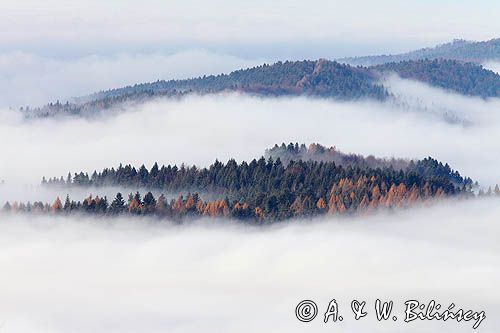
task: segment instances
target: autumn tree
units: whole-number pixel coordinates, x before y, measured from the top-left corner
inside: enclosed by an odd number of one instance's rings
[[[63,206],[61,201],[59,197],[57,197],[51,206],[51,212],[55,213],[59,213],[62,210]]]

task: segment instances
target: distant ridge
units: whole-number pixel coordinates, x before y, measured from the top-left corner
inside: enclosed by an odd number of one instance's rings
[[[378,55],[372,56],[350,57],[338,59],[337,61],[354,66],[370,66],[383,64],[393,62],[397,62],[414,60],[435,59],[447,59],[465,62],[482,63],[489,60],[500,59],[500,38],[484,41],[479,42],[457,39],[452,42],[428,48],[421,49],[405,53],[392,55]]]
[[[266,64],[252,68],[236,70],[228,74],[211,75],[191,79],[162,81],[139,84],[100,92],[78,99],[72,103],[50,103],[40,108],[23,110],[27,117],[43,117],[62,114],[87,115],[135,103],[142,103],[159,97],[170,98],[179,98],[189,94],[205,95],[226,92],[237,92],[260,96],[306,96],[322,98],[332,98],[338,100],[355,100],[368,99],[382,101],[391,97],[381,78],[394,73],[405,78],[419,81],[437,87],[467,96],[476,96],[484,98],[500,97],[500,75],[473,63],[464,63],[454,60],[410,60],[369,67],[356,67],[329,60],[320,59],[315,61],[310,60],[277,62],[271,65]]]
[[[461,63],[454,60],[440,59],[428,60],[405,61],[389,63],[370,67],[371,69],[385,73],[395,73],[402,78],[423,82],[432,86],[455,92],[464,95],[473,96],[477,96],[485,98],[494,97],[500,97],[500,76],[496,73],[490,70],[484,69],[482,66],[471,63]]]
[[[180,97],[193,93],[202,95],[226,92],[238,92],[262,96],[310,96],[334,98],[340,100],[353,100],[365,98],[379,100],[385,100],[388,96],[386,89],[381,85],[377,74],[365,68],[358,68],[322,59],[314,61],[310,60],[277,62],[271,65],[267,64],[251,68],[237,70],[227,74],[213,75],[181,80],[160,80],[155,82],[138,84],[131,86],[103,91],[77,99],[75,103],[50,103],[41,108],[29,110],[29,113],[35,116],[48,116],[59,113],[78,114],[90,114],[111,108],[124,103],[142,102],[159,97]]]

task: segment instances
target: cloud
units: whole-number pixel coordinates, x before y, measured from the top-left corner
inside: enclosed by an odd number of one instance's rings
[[[263,59],[244,59],[224,54],[219,54],[199,49],[200,50],[187,50],[169,54],[160,53],[136,54],[124,53],[101,56],[88,56],[64,59],[23,52],[0,53],[0,105],[4,107],[39,106],[58,99],[65,101],[74,97],[88,94],[98,91],[162,79],[181,79],[232,71],[241,68],[251,67],[262,63]]]
[[[103,219],[12,215],[0,215],[0,282],[0,327],[9,332],[165,332],[239,332],[272,331],[301,332],[306,329],[322,332],[332,331],[331,325],[322,324],[319,317],[307,326],[295,319],[294,308],[301,299],[315,299],[322,310],[333,297],[341,304],[346,320],[335,325],[352,332],[470,332],[473,323],[439,322],[403,323],[403,302],[408,299],[436,300],[446,307],[453,302],[459,307],[486,312],[487,318],[480,326],[482,332],[496,332],[500,326],[500,308],[497,302],[500,248],[498,244],[500,205],[498,198],[456,202],[449,199],[437,205],[352,218],[299,221],[267,228],[255,228],[232,221],[201,220],[182,226],[132,219],[108,221]],[[465,97],[393,77],[386,82],[401,103],[345,102],[305,98],[261,98],[235,94],[187,97],[180,100],[159,99],[96,119],[58,118],[25,121],[17,111],[0,110],[0,176],[6,183],[0,186],[0,200],[52,200],[57,195],[64,197],[67,191],[36,187],[42,176],[65,176],[68,171],[91,171],[124,163],[139,165],[185,163],[205,166],[217,159],[224,161],[232,157],[243,160],[259,157],[265,149],[276,143],[293,141],[336,145],[341,151],[392,157],[422,158],[430,155],[446,162],[486,186],[498,182],[500,162],[497,152],[500,124],[499,101]],[[348,303],[353,299],[363,299],[371,304],[378,298],[395,300],[398,322],[380,323],[373,318],[373,306],[369,304],[370,317],[363,321],[352,321]],[[90,193],[112,196],[118,188],[72,189],[70,193],[77,200]],[[467,126],[443,120],[443,111],[469,121]]]
[[[11,184],[37,185],[42,176],[66,176],[68,172],[91,171],[130,163],[136,166],[144,164],[150,168],[155,162],[166,165],[183,163],[206,166],[218,159],[224,161],[234,158],[247,161],[261,156],[265,149],[277,143],[286,142],[320,143],[334,146],[343,151],[383,157],[424,158],[430,156],[449,163],[455,169],[487,186],[499,183],[500,158],[495,153],[499,139],[500,117],[498,99],[487,100],[458,96],[415,83],[395,80],[390,84],[394,92],[407,92],[400,97],[409,103],[405,106],[391,103],[361,102],[344,103],[335,101],[303,98],[261,98],[235,94],[204,96],[190,96],[179,101],[162,99],[129,108],[127,112],[117,113],[112,116],[91,120],[75,118],[23,121],[18,113],[13,111],[0,111],[0,150],[3,156],[0,166],[0,178]],[[443,120],[442,111],[470,121],[467,126]]]
[[[483,199],[457,203],[450,201],[431,207],[377,214],[369,217],[295,222],[270,228],[245,227],[235,222],[204,220],[183,226],[152,223],[142,220],[117,220],[109,222],[103,220],[20,216],[1,218],[0,223],[0,264],[2,268],[0,314],[3,330],[10,332],[165,332],[237,332],[274,331],[301,332],[305,329],[329,333],[333,325],[350,332],[471,332],[472,322],[403,322],[404,300],[417,299],[424,303],[434,299],[446,308],[452,301],[459,308],[485,311],[487,318],[480,326],[481,332],[497,332],[500,325],[498,300],[500,272],[498,261],[500,250],[498,242],[500,206],[498,199]],[[295,304],[304,299],[312,299],[318,303],[320,314],[314,322],[307,324],[298,322],[294,315]],[[373,303],[376,298],[395,301],[395,314],[399,317],[397,322],[381,323],[374,318]],[[332,297],[339,301],[344,321],[336,324],[322,324],[321,314]],[[349,305],[352,299],[367,300],[368,317],[359,321],[353,320]]]
[[[497,112],[493,111],[500,101],[498,98],[491,98],[488,100],[478,97],[465,96],[445,89],[430,86],[420,82],[401,78],[396,75],[392,75],[383,80],[384,85],[395,98],[395,104],[403,107],[410,111],[415,111],[427,114],[433,114],[441,117],[449,121],[465,124],[469,124],[484,125],[491,121],[491,117],[494,117]]]

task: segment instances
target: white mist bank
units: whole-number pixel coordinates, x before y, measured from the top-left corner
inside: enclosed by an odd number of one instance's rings
[[[433,299],[446,307],[453,301],[458,308],[485,311],[487,317],[477,332],[497,332],[500,327],[500,305],[498,301],[500,272],[500,246],[498,241],[500,208],[499,198],[454,203],[448,200],[436,206],[354,219],[303,221],[267,228],[246,227],[235,222],[225,223],[206,220],[183,226],[148,224],[146,220],[118,220],[108,224],[105,220],[17,216],[1,217],[0,222],[0,283],[0,319],[2,330],[13,333],[48,332],[184,332],[329,332],[333,329],[352,332],[472,332],[472,322],[403,322],[405,300],[416,299],[424,303]],[[304,298],[318,302],[321,314],[310,324],[300,323],[294,316],[295,306]],[[395,301],[394,310],[399,320],[380,323],[374,318],[373,303],[376,298]],[[325,325],[321,317],[332,297],[340,303],[344,322]],[[351,317],[350,304],[351,299],[366,300],[368,316],[358,322]]]
[[[27,185],[10,184],[5,184],[0,186],[0,209],[7,202],[13,203],[14,201],[26,203],[29,202],[41,201],[44,203],[53,203],[57,196],[63,203],[67,195],[74,201],[82,201],[90,195],[93,197],[107,197],[109,203],[113,200],[119,191],[126,200],[129,194],[139,192],[143,195],[150,190],[156,198],[163,193],[167,199],[175,198],[180,194],[185,194],[184,192],[180,193],[173,193],[157,190],[159,189],[134,187],[104,186],[97,187],[69,186],[71,187],[59,186]]]
[[[394,81],[391,86],[394,91],[405,92],[404,97],[411,107],[399,107],[390,103],[360,102],[343,103],[335,101],[303,98],[260,98],[234,94],[199,97],[190,96],[179,101],[159,100],[131,108],[126,112],[94,120],[76,118],[23,121],[18,112],[0,111],[0,149],[2,156],[0,163],[0,180],[14,184],[38,184],[43,176],[66,176],[68,172],[90,172],[129,163],[137,167],[144,163],[149,169],[156,161],[160,164],[194,164],[205,167],[218,159],[224,162],[233,157],[241,161],[260,157],[265,149],[282,142],[319,143],[329,146],[334,145],[342,151],[382,157],[423,158],[430,156],[449,163],[453,168],[487,186],[500,182],[500,156],[496,153],[500,135],[500,103],[498,99],[485,100],[454,95],[414,83]],[[470,122],[468,126],[446,122],[439,114],[444,110]]]
[[[145,82],[150,82],[158,80],[182,79],[214,74],[227,73],[239,68],[245,68],[261,64],[265,59],[245,59],[226,54],[211,52],[198,48],[165,54],[161,52],[151,53],[121,53],[109,55],[102,55],[84,56],[73,58],[60,58],[41,56],[31,53],[17,51],[5,53],[0,53],[0,107],[10,107],[17,108],[21,106],[35,107],[59,100],[63,103],[75,96],[80,96],[104,90]]]

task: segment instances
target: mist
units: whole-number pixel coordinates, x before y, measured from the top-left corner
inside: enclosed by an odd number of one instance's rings
[[[263,97],[230,93],[200,96],[193,94],[177,99],[158,98],[147,102],[124,104],[89,117],[65,116],[26,119],[19,107],[38,107],[57,100],[62,103],[94,92],[142,83],[223,73],[276,61],[312,59],[399,53],[449,42],[454,39],[485,40],[498,37],[500,2],[488,0],[467,1],[391,0],[233,1],[87,0],[1,0],[0,5],[0,333],[128,333],[271,332],[282,333],[327,332],[471,332],[475,321],[419,321],[404,323],[404,301],[414,299],[426,304],[433,299],[445,309],[453,303],[461,309],[487,313],[477,332],[500,333],[500,223],[500,197],[448,198],[420,202],[407,209],[372,210],[363,213],[290,220],[260,225],[229,219],[206,218],[175,220],[129,214],[113,216],[83,214],[6,212],[4,202],[53,201],[57,197],[80,201],[91,195],[113,199],[116,194],[151,190],[156,198],[162,190],[116,186],[94,187],[40,186],[42,177],[61,177],[129,164],[151,168],[154,163],[204,166],[234,158],[239,162],[261,157],[266,149],[283,142],[314,143],[335,147],[342,152],[392,158],[421,159],[430,156],[446,163],[485,188],[500,183],[500,99],[467,97],[394,76],[385,77],[382,82],[392,95],[388,101],[361,100],[348,102],[307,97]],[[320,309],[317,318],[309,323],[300,322],[295,315],[296,304],[305,299],[314,300]],[[375,299],[394,302],[395,321],[377,322],[374,310]],[[338,301],[343,322],[323,324],[323,314],[332,298]],[[356,321],[349,307],[352,300],[366,301],[368,317]],[[500,74],[500,61],[493,59],[482,65]],[[218,194],[199,192],[205,201]],[[169,200],[180,193],[164,193]]]
[[[230,220],[202,219],[180,225],[165,221],[134,218],[114,219],[82,217],[22,215],[0,215],[0,295],[0,326],[7,332],[165,332],[245,332],[266,331],[279,332],[330,331],[337,327],[348,332],[471,332],[473,322],[434,321],[403,323],[405,301],[413,298],[425,303],[433,299],[445,307],[452,303],[465,310],[485,311],[487,317],[478,330],[496,333],[500,327],[498,293],[500,247],[498,242],[500,207],[499,198],[454,201],[446,200],[434,205],[354,217],[297,220],[259,228]],[[68,172],[91,171],[124,163],[139,165],[192,163],[203,167],[219,159],[249,160],[261,156],[266,148],[280,142],[316,142],[348,152],[385,157],[422,158],[431,155],[486,186],[499,182],[500,155],[496,154],[500,130],[499,100],[464,97],[414,82],[391,77],[385,82],[397,99],[386,103],[369,101],[347,102],[309,98],[264,98],[235,94],[191,96],[177,100],[161,99],[111,112],[94,119],[71,117],[25,120],[19,112],[5,109],[0,112],[0,180],[0,200],[50,200],[68,193],[78,201],[89,194],[113,196],[121,188],[79,189],[39,188],[41,176],[66,176]],[[294,308],[303,298],[317,301],[320,312],[316,320],[306,325],[295,318]],[[376,299],[393,300],[398,321],[377,322],[372,309]],[[335,324],[323,324],[321,316],[330,300],[336,298],[345,320]],[[349,308],[352,299],[366,300],[369,316],[355,322]],[[458,121],[449,121],[452,114]]]
[[[137,219],[100,220],[81,218],[12,215],[0,218],[0,264],[2,268],[0,279],[0,321],[5,332],[165,332],[253,332],[262,330],[276,332],[328,332],[335,328],[351,332],[471,332],[473,322],[435,321],[404,323],[404,301],[412,298],[426,303],[432,299],[446,307],[453,301],[458,308],[485,311],[487,316],[477,331],[497,332],[500,327],[500,307],[498,301],[500,270],[500,247],[498,242],[500,207],[498,198],[457,202],[446,201],[438,205],[356,218],[304,220],[264,228],[245,226],[235,221],[201,220],[182,226]],[[300,323],[294,316],[295,307],[302,299],[312,299],[318,304],[319,314],[314,322]],[[398,321],[376,322],[372,305],[376,298],[394,301],[394,313],[399,317]],[[321,316],[332,298],[337,300],[345,320],[340,323],[323,324]],[[355,321],[350,309],[351,299],[367,300],[368,317]]]
[[[402,107],[400,103],[358,102],[340,102],[299,97],[295,98],[263,98],[234,94],[203,96],[189,96],[180,100],[159,99],[148,103],[129,107],[123,112],[109,111],[111,115],[96,119],[68,118],[54,118],[25,121],[18,111],[0,110],[0,149],[3,155],[0,165],[0,180],[12,185],[29,186],[39,184],[42,177],[65,177],[70,172],[90,172],[129,163],[137,167],[144,164],[149,168],[155,163],[206,166],[218,159],[224,162],[231,158],[249,161],[264,154],[265,149],[282,142],[317,143],[336,147],[341,151],[381,157],[420,158],[431,156],[449,164],[463,175],[470,176],[486,187],[500,182],[500,156],[496,153],[500,135],[500,101],[496,99],[487,100],[456,95],[414,82],[394,78],[388,81],[393,93],[406,103]],[[451,122],[443,117],[444,112],[465,122]],[[6,187],[0,186],[0,192],[7,193]]]
[[[62,57],[44,56],[35,53],[15,51],[0,54],[0,107],[10,107],[15,108],[29,106],[34,107],[58,100],[64,103],[76,96],[81,96],[104,90],[145,82],[150,82],[158,80],[182,79],[214,74],[218,74],[262,64],[265,60],[261,58],[251,59],[238,57],[222,53],[210,52],[203,49],[185,49],[180,51],[169,53],[162,52],[144,53],[117,53],[109,55],[90,55],[66,58]]]
[[[139,192],[144,193],[151,191],[154,196],[157,197],[162,194],[169,200],[175,198],[185,192],[167,192],[152,188],[107,186],[93,187],[83,187],[73,186],[69,187],[63,186],[43,186],[39,184],[28,185],[15,183],[11,184],[8,183],[0,185],[0,208],[7,202],[12,202],[13,199],[20,200],[25,203],[30,202],[41,201],[45,203],[52,203],[58,196],[62,201],[68,196],[76,201],[80,201],[92,195],[93,196],[107,197],[111,201],[119,191],[126,199],[127,194]],[[202,191],[200,194],[204,194]]]

